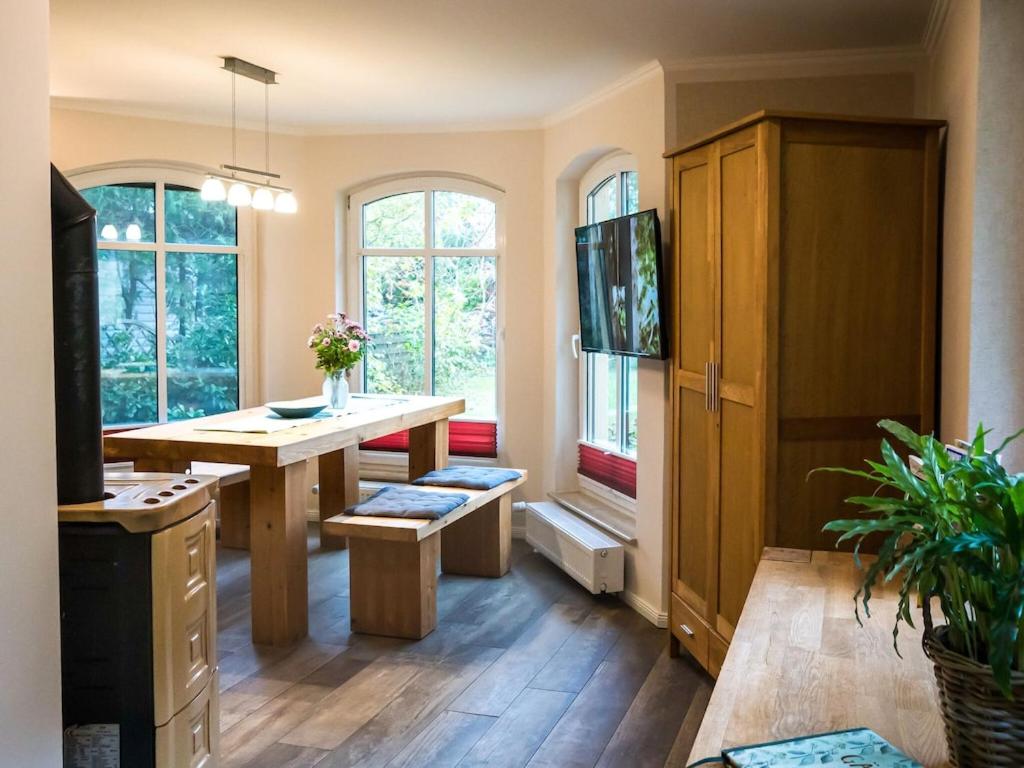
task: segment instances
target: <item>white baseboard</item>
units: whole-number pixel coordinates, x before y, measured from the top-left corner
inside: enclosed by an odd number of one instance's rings
[[[657,610],[649,603],[630,591],[625,590],[619,594],[620,599],[655,626],[659,628],[668,628],[668,614]]]

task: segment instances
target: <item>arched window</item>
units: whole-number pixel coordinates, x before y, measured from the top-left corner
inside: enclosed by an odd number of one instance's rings
[[[466,399],[466,413],[450,424],[450,449],[453,454],[496,457],[499,407],[499,256],[502,245],[501,194],[489,186],[454,178],[399,179],[364,189],[350,197],[350,234],[349,307],[358,307],[373,342],[362,368],[362,384],[366,392],[460,396]],[[403,434],[365,444],[370,449],[403,450],[408,447]]]
[[[200,200],[201,174],[154,169],[122,168],[70,174],[71,180],[97,212],[100,311],[101,396],[104,427],[126,426],[184,419],[238,409],[245,401],[245,347],[240,330],[240,316],[245,313],[240,290],[246,282],[242,265],[245,240],[236,209],[224,203],[213,203]]]
[[[628,496],[635,497],[635,462],[637,451],[638,372],[636,358],[623,356],[584,352],[581,356],[580,383],[580,438],[579,473]],[[636,212],[639,208],[638,175],[633,157],[623,153],[616,153],[597,162],[582,178],[580,188],[580,224],[592,224]]]

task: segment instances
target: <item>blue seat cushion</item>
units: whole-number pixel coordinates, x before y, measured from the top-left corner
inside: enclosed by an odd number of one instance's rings
[[[404,518],[439,519],[463,504],[469,499],[468,495],[459,493],[440,493],[390,486],[385,486],[365,501],[346,510],[346,514],[364,516],[374,516]]]
[[[479,490],[488,490],[507,482],[518,479],[522,476],[519,471],[502,468],[459,466],[432,471],[412,482],[416,485],[424,485],[458,487]]]

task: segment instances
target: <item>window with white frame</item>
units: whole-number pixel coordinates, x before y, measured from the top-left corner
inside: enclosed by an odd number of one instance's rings
[[[603,450],[634,459],[637,453],[637,411],[638,395],[636,358],[617,355],[584,352],[581,357],[581,440]],[[584,177],[581,183],[581,224],[592,224],[639,211],[638,175],[629,155],[619,154],[598,162]]]
[[[98,270],[100,310],[101,395],[104,427],[123,426],[178,420],[238,409],[243,401],[244,379],[239,327],[241,243],[238,210],[224,203],[202,201],[198,189],[202,179],[185,174],[138,172],[139,181],[124,181],[133,175],[123,168],[110,183],[104,183],[104,173],[87,173],[74,178],[83,196],[97,210]]]
[[[499,192],[483,185],[444,177],[393,181],[363,190],[350,199],[350,220],[354,258],[350,269],[356,269],[357,296],[349,296],[358,304],[372,342],[363,365],[362,384],[366,392],[404,394],[428,394],[465,397],[466,411],[460,420],[496,425],[498,414],[498,266],[501,243],[501,209]],[[458,452],[460,437],[459,427],[452,425],[452,452]]]

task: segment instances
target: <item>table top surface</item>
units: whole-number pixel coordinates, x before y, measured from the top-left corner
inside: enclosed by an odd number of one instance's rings
[[[901,624],[899,644],[902,660],[893,649],[892,630],[897,604],[896,589],[891,585],[875,590],[870,603],[871,615],[860,628],[855,620],[853,597],[861,576],[849,553],[766,549],[759,567],[687,764],[720,755],[722,749],[857,727],[869,727],[927,768],[947,767],[945,739],[932,667],[921,647],[920,621],[917,631]]]
[[[352,395],[352,403],[359,403],[359,409],[337,417],[320,419],[270,433],[211,431],[211,427],[243,419],[272,415],[268,408],[262,406],[195,419],[172,422],[104,436],[104,454],[107,459],[148,459],[191,460],[274,466],[283,466],[389,434],[455,416],[465,411],[464,399],[456,397],[369,395]]]

